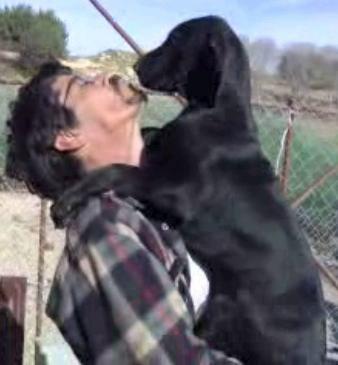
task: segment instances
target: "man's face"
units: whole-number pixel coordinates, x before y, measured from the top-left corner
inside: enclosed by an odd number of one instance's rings
[[[53,146],[60,151],[70,152],[82,161],[87,169],[92,169],[114,163],[138,164],[141,146],[138,119],[142,103],[145,99],[143,94],[137,91],[121,78],[116,76],[101,75],[91,79],[73,75],[60,75],[51,80],[51,87],[57,98],[57,102],[64,106],[73,113],[77,123],[74,127],[59,132]]]
[[[102,131],[111,132],[117,128],[123,128],[123,122],[130,120],[136,117],[139,112],[141,103],[144,99],[143,95],[131,88],[130,85],[121,78],[115,76],[111,77],[108,75],[100,75],[93,78],[86,78],[74,75],[62,75],[55,78],[52,82],[52,88],[58,95],[58,99],[61,104],[72,111],[79,123],[81,128],[90,129],[91,132],[98,132],[101,128]]]

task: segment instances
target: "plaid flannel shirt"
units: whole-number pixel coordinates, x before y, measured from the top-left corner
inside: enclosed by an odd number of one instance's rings
[[[179,236],[164,223],[160,226],[164,232],[176,234],[173,247],[166,247],[163,240],[154,225],[132,204],[125,200],[120,199],[111,191],[89,198],[81,210],[67,225],[66,245],[56,271],[46,310],[49,317],[54,321],[82,364],[152,364],[156,365],[231,364],[241,364],[237,360],[229,358],[217,351],[211,350],[206,343],[193,335],[193,320],[187,306],[188,300],[184,300],[178,289],[179,284],[185,281],[184,272],[187,264],[184,246]],[[178,265],[173,271],[175,259],[180,256],[185,265]]]

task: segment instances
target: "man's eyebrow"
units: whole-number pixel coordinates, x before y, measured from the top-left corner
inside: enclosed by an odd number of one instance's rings
[[[76,81],[77,76],[75,75],[73,75],[69,81],[67,85],[63,102],[63,106],[67,105],[66,104],[67,99],[71,88],[72,86]]]

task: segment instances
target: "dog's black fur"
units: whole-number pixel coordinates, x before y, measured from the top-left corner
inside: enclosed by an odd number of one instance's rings
[[[161,46],[144,57],[136,67],[141,83],[148,88],[164,91],[177,91],[189,101],[187,111],[163,129],[146,151],[146,169],[153,172],[147,197],[148,203],[176,218],[189,251],[205,270],[210,281],[210,293],[205,314],[196,330],[213,346],[239,358],[246,364],[258,365],[289,364],[323,364],[325,351],[325,318],[322,292],[318,275],[309,247],[282,194],[272,169],[260,148],[250,104],[250,75],[248,59],[239,39],[224,21],[216,17],[206,17],[186,22],[175,28]]]
[[[250,74],[247,56],[239,39],[224,20],[211,16],[181,23],[171,32],[164,44],[144,57],[135,67],[143,85],[156,90],[178,92],[187,99],[188,105],[181,115],[158,132],[145,149],[140,177],[136,178],[134,169],[131,177],[135,182],[133,194],[148,206],[148,213],[161,216],[180,229],[189,251],[205,270],[210,281],[210,292],[204,313],[196,329],[197,333],[208,341],[210,345],[242,360],[245,365],[319,365],[325,361],[325,319],[323,297],[318,273],[309,247],[279,188],[278,182],[270,165],[261,150],[250,105]],[[126,192],[132,184],[129,180],[127,189],[122,187],[123,182],[118,182],[115,189]]]

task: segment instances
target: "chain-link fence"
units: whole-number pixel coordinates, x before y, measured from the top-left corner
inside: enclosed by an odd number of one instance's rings
[[[322,275],[327,303],[328,327],[328,339],[330,346],[338,343],[338,291],[334,281],[338,274],[338,136],[338,113],[325,120],[316,115],[288,107],[277,109],[259,105],[255,109],[263,148],[279,174],[285,176],[281,180],[282,186],[295,210],[296,215],[322,268],[329,269],[330,278],[322,270]]]
[[[326,254],[328,246],[337,239],[338,183],[338,115],[336,120],[324,120],[292,110],[286,110],[278,112],[262,108],[256,110],[256,118],[258,122],[262,145],[264,150],[279,174],[287,173],[285,192],[296,210],[297,216],[314,248],[322,255]],[[290,124],[290,112],[293,116]],[[287,158],[288,162],[283,161]]]
[[[283,188],[295,210],[296,215],[310,242],[315,254],[334,277],[338,277],[338,106],[334,104],[332,108],[333,113],[323,116],[298,107],[281,103],[271,106],[261,102],[254,105],[254,111],[264,151],[279,174],[284,176],[282,183]],[[29,308],[27,323],[26,352],[30,354],[26,359],[26,364],[33,363],[32,353],[34,345],[35,311],[36,294],[38,282],[38,266],[40,215],[40,205],[38,200],[27,193],[18,193],[5,183],[1,185],[4,156],[4,124],[7,114],[8,101],[15,95],[15,88],[0,86],[0,184],[2,188],[0,206],[0,221],[3,225],[0,230],[1,260],[0,275],[17,273],[29,277],[28,298],[27,308]],[[163,97],[153,97],[145,109],[142,121],[143,125],[161,125],[174,117],[182,108],[177,101]],[[44,259],[47,272],[41,286],[45,302],[53,272],[62,247],[63,235],[56,235],[50,222],[47,222],[47,242],[55,243],[53,252],[47,251]],[[333,282],[324,278],[325,284],[325,294],[328,301],[328,326],[330,343],[338,343],[338,284],[336,288]],[[42,337],[49,337],[53,332],[51,323],[43,317],[45,330],[42,330]]]

